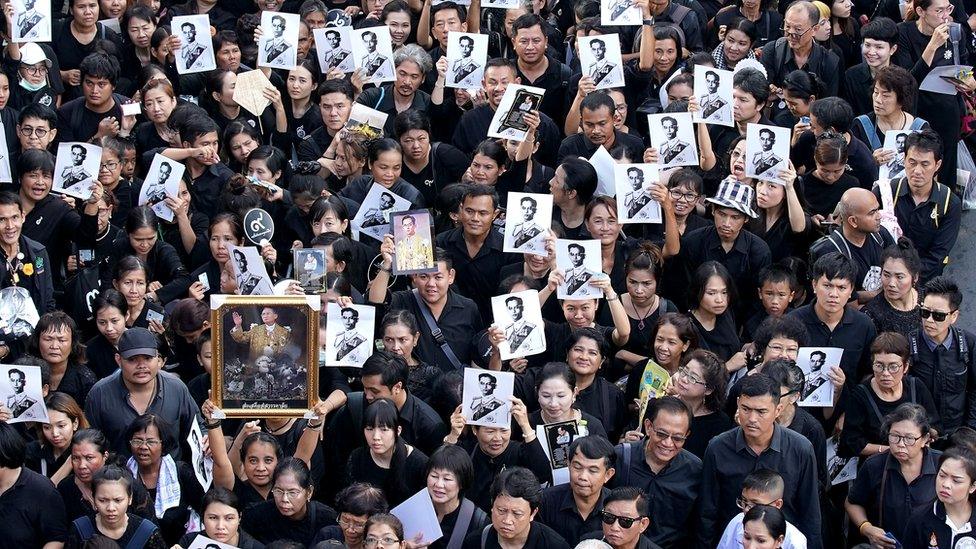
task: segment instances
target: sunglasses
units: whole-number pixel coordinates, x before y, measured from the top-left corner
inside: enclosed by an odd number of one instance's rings
[[[614,524],[614,522],[618,522],[621,528],[627,529],[631,527],[635,522],[640,520],[640,517],[636,518],[628,517],[618,516],[606,511],[601,511],[601,519],[603,523],[609,526]]]
[[[955,310],[947,312],[935,311],[923,307],[919,309],[921,318],[926,319],[932,318],[937,322],[941,322],[945,321],[948,316],[957,311]]]

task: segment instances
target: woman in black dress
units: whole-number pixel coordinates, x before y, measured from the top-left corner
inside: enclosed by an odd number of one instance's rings
[[[715,261],[708,261],[700,266],[695,273],[692,280],[690,295],[694,297],[694,304],[690,315],[698,333],[701,348],[715,353],[720,359],[727,361],[740,352],[741,344],[731,308],[732,303],[735,298],[735,287],[728,271],[722,264]]]
[[[285,458],[275,469],[272,484],[273,501],[263,502],[245,511],[242,524],[247,532],[252,532],[257,541],[268,544],[278,540],[293,541],[307,547],[319,530],[327,526],[336,524],[336,514],[334,510],[321,502],[312,500],[313,488],[309,471],[304,461],[293,458]]]
[[[882,292],[864,306],[862,311],[872,318],[879,333],[889,331],[905,334],[910,334],[921,327],[920,296],[917,287],[921,270],[921,263],[918,253],[908,239],[902,237],[895,246],[890,246],[883,251],[881,257],[881,266]]]

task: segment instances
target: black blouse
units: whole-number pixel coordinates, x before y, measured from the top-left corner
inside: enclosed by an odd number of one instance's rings
[[[248,532],[252,532],[256,540],[262,543],[268,544],[278,540],[285,540],[294,541],[307,546],[320,529],[336,523],[337,514],[332,508],[320,502],[312,500],[308,502],[305,516],[301,520],[296,520],[283,516],[278,510],[274,501],[268,501],[245,510],[241,524]]]
[[[347,485],[356,482],[366,482],[383,489],[390,507],[395,506],[412,496],[426,485],[426,476],[425,471],[428,459],[426,455],[417,448],[413,448],[404,461],[401,469],[395,471],[391,468],[383,468],[376,464],[367,448],[361,447],[354,450],[350,456],[347,467],[348,480]]]
[[[716,318],[715,327],[712,331],[707,331],[693,314],[688,315],[692,321],[699,336],[699,344],[700,348],[711,351],[724,361],[728,360],[735,354],[741,350],[741,342],[737,334],[736,326],[731,312],[727,311]]]

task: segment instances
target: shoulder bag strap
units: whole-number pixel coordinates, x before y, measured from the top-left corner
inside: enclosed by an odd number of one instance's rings
[[[887,461],[890,457],[890,455],[883,466],[883,470],[881,484],[879,492],[878,513],[878,521],[877,526],[883,529],[884,527],[883,523],[884,509],[883,505],[888,474]]]
[[[143,519],[130,541],[127,545],[127,549],[140,549],[144,548],[149,539],[157,529],[157,526],[149,520]]]
[[[437,152],[440,142],[435,142],[431,145],[430,158],[430,162],[432,173],[432,187],[437,191]]]
[[[868,400],[869,405],[881,424],[885,423],[884,422],[884,417],[881,413],[879,408],[873,398],[869,389],[862,385],[857,385],[858,389],[863,391],[866,395]]]
[[[487,542],[492,525],[486,525],[482,532],[481,539],[481,543],[480,545],[481,549],[486,549]]]
[[[630,473],[632,461],[632,445],[628,443],[622,444],[623,452],[623,470],[621,473],[620,485],[627,486],[630,478]]]
[[[916,116],[911,124],[909,129],[914,131],[921,130],[924,125],[927,124],[927,121],[921,118]]]
[[[909,394],[911,404],[917,404],[916,387],[915,378],[911,376],[908,376]]]
[[[466,498],[461,501],[460,510],[449,541],[447,547],[452,548],[461,547],[473,517],[475,507],[472,501]]]
[[[460,370],[463,366],[447,342],[427,306],[420,297],[418,289],[413,289],[411,293],[415,300],[430,331],[432,336],[454,367]]]
[[[873,151],[874,150],[882,147],[882,143],[878,137],[875,125],[868,116],[863,114],[856,117],[856,120],[860,122],[865,131],[865,134]]]

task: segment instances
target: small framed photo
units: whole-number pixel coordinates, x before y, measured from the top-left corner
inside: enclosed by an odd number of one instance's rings
[[[258,44],[258,67],[266,67],[290,70],[295,67],[297,60],[297,46],[299,38],[300,15],[296,13],[291,13],[264,11],[261,14],[261,26],[263,33]]]
[[[392,41],[388,27],[382,26],[350,30],[352,50],[356,67],[361,70],[361,76],[364,84],[372,83],[376,84],[395,80],[393,61]]]
[[[844,350],[840,348],[824,347],[825,348],[804,347],[799,349],[796,361],[797,365],[803,370],[805,377],[804,388],[799,402],[799,406],[810,407],[828,407],[833,406],[833,399],[834,389],[827,375],[833,366],[839,366]]]
[[[624,82],[623,66],[619,36],[615,34],[606,34],[602,35],[582,37],[578,39],[578,50],[583,75],[588,76],[593,80],[596,89],[609,89],[623,86]]]
[[[487,135],[491,137],[524,141],[529,126],[524,122],[524,115],[530,111],[538,110],[545,92],[545,89],[526,86],[511,84],[507,88],[491,121]]]
[[[733,72],[696,64],[694,78],[694,94],[698,101],[700,109],[693,113],[693,121],[732,127],[734,123],[732,112],[732,90]]]
[[[320,28],[313,30],[316,51],[322,72],[327,73],[333,70],[338,70],[344,73],[352,73],[355,69],[350,34],[351,27],[345,26]]]
[[[257,247],[249,246],[239,246],[228,245],[228,250],[231,255],[232,267],[240,295],[269,295],[273,293],[273,285],[264,262]]]
[[[336,303],[329,303],[327,307],[327,324],[326,328],[327,340],[325,365],[332,366],[361,367],[370,355],[371,357],[374,347],[375,307],[360,305],[341,306]]]
[[[912,130],[889,130],[885,132],[882,148],[894,152],[894,156],[887,162],[879,165],[879,179],[884,179],[891,180],[905,176],[905,142],[909,134],[914,133]]]
[[[350,130],[360,130],[365,128],[367,135],[372,134],[378,136],[384,135],[384,130],[389,114],[379,111],[358,103],[353,103],[349,118],[345,127]]]
[[[177,197],[179,193],[179,185],[186,168],[183,164],[159,154],[155,154],[143,184],[140,190],[139,205],[149,205],[157,216],[167,221],[173,221],[174,213],[165,202],[166,197]]]
[[[445,87],[463,88],[467,89],[480,87],[486,65],[488,52],[488,35],[456,32],[448,32],[447,67]]]
[[[211,320],[213,327],[213,374],[212,397],[216,406],[229,417],[302,417],[311,410],[318,399],[318,333],[320,296],[250,296],[216,295],[211,297]]]
[[[544,425],[545,433],[545,441],[549,450],[547,453],[550,459],[550,465],[553,470],[568,468],[571,457],[569,454],[569,449],[573,441],[579,436],[577,419],[567,421]]]
[[[391,216],[394,212],[405,211],[409,209],[412,204],[408,200],[396,194],[375,182],[368,192],[352,221],[351,226],[354,234],[359,233],[364,234],[376,240],[382,241],[385,235],[390,234],[390,226]]]
[[[101,160],[101,147],[86,143],[73,142],[59,144],[57,153],[52,191],[68,195],[86,201],[92,194],[91,186],[97,181]]]
[[[662,168],[667,168],[685,166],[696,166],[700,164],[691,113],[683,112],[648,115],[648,120],[651,145],[657,149],[659,163]]]
[[[43,397],[41,373],[40,367],[34,366],[18,366],[0,365],[0,400],[10,411],[12,416],[7,423],[28,422],[37,422],[48,423],[48,413]]]
[[[181,39],[180,49],[175,52],[176,69],[179,74],[186,74],[210,71],[216,68],[215,58],[211,36],[209,16],[205,14],[199,15],[173,16],[171,27],[174,33],[178,32]]]
[[[294,276],[307,294],[320,294],[326,292],[326,255],[325,249],[307,248],[293,250],[293,258]]]
[[[600,240],[576,240],[556,239],[556,260],[557,268],[563,272],[564,282],[557,288],[557,297],[561,299],[576,300],[599,299],[603,295],[602,291],[589,283],[593,279],[606,275],[602,271],[600,248]]]
[[[542,353],[547,348],[538,290],[528,290],[520,292],[491,297],[491,303],[493,316],[495,324],[505,332],[505,339],[499,346],[502,361]]]
[[[616,191],[617,216],[620,223],[662,223],[662,210],[660,204],[650,195],[650,187],[659,181],[659,174],[658,165],[645,163],[637,164],[614,164]]]
[[[394,275],[438,272],[433,255],[434,242],[433,237],[433,219],[428,210],[408,210],[408,211],[393,213],[391,217],[395,249],[392,270]]]
[[[12,38],[13,42],[21,43],[28,42],[51,42],[51,0],[13,0]]]
[[[545,238],[551,225],[553,202],[552,194],[541,194],[510,192],[508,196],[508,208],[505,219],[504,242],[503,252],[520,253],[526,253],[535,255],[548,256],[545,246]]]
[[[612,26],[642,26],[643,20],[640,7],[632,0],[600,0],[601,11],[601,25]]]
[[[464,368],[462,399],[462,410],[467,424],[471,425],[508,428],[511,424],[511,399],[514,393],[514,386],[515,374],[511,372],[492,371],[475,368]]]
[[[749,124],[747,128],[746,141],[746,159],[745,164],[746,176],[775,183],[780,183],[779,175],[781,170],[788,169],[789,161],[791,129],[759,124]]]

